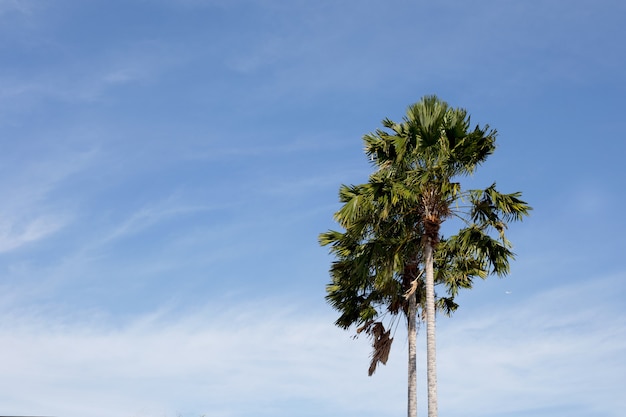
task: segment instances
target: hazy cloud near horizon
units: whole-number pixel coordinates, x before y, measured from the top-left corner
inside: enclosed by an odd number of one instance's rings
[[[364,416],[402,413],[406,366],[406,332],[397,331],[390,361],[371,378],[365,378],[370,346],[367,338],[351,339],[352,332],[344,332],[332,327],[333,315],[329,310],[308,316],[308,310],[277,298],[176,313],[165,309],[112,326],[104,317],[87,314],[78,319],[42,312],[1,311],[7,324],[0,327],[0,344],[13,353],[11,361],[2,363],[3,381],[0,386],[3,395],[15,399],[7,413],[26,411],[70,416],[147,415],[191,415],[190,410],[208,415],[269,415],[294,401],[305,407],[304,416],[324,412],[344,414],[357,410]],[[626,349],[626,315],[602,300],[622,298],[624,293],[594,294],[595,285],[615,286],[621,279],[620,275],[583,283],[564,285],[541,292],[528,299],[517,298],[513,292],[501,293],[500,299],[481,307],[461,308],[452,319],[440,318],[438,355],[443,413],[473,416],[569,413],[574,416],[607,415],[626,404],[619,398],[611,398],[611,390],[621,384],[626,367],[621,359]],[[243,397],[250,406],[234,407]],[[420,398],[425,398],[425,387],[421,384]],[[420,356],[425,351],[420,335]],[[380,402],[380,393],[385,392],[386,401]],[[67,402],[68,395],[80,400]]]

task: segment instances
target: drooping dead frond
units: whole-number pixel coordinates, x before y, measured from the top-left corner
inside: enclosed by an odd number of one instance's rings
[[[409,289],[404,293],[404,297],[408,300],[416,291],[418,287],[418,281],[421,277],[424,271],[420,271],[419,275],[412,281],[411,282]]]
[[[408,300],[411,295],[413,295],[417,289],[418,282],[416,278],[415,280],[412,281],[410,287],[404,294],[405,299],[407,299]]]
[[[373,349],[370,366],[368,372],[369,376],[373,375],[379,362],[384,365],[387,362],[393,340],[390,336],[391,330],[385,331],[384,325],[380,322],[376,322],[368,331],[373,340]]]

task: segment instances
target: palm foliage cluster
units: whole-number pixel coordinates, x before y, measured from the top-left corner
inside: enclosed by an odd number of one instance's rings
[[[448,315],[458,307],[454,300],[460,288],[471,288],[474,278],[485,278],[491,274],[502,276],[508,273],[513,254],[505,233],[508,222],[521,220],[531,209],[521,198],[521,193],[503,194],[497,191],[495,184],[480,190],[463,190],[458,180],[469,175],[494,152],[497,132],[488,126],[472,128],[467,110],[450,107],[435,96],[427,96],[409,108],[402,122],[396,123],[388,119],[382,120],[383,128],[364,136],[365,152],[375,168],[368,182],[360,185],[341,185],[339,192],[341,207],[333,216],[343,231],[330,231],[320,234],[320,245],[328,245],[335,258],[330,269],[331,282],[327,286],[327,302],[340,313],[335,325],[345,329],[355,326],[357,334],[364,332],[372,338],[373,348],[369,373],[373,374],[378,363],[386,363],[392,339],[391,329],[401,316],[406,318],[409,332],[409,416],[415,415],[415,351],[416,319],[423,318],[427,324],[428,385],[429,389],[429,417],[437,414],[434,328],[436,307]],[[441,236],[441,223],[452,217],[460,218],[462,226],[456,234],[448,237]],[[442,288],[442,294],[435,295],[435,285]]]

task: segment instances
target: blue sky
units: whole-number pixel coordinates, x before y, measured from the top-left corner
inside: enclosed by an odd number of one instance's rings
[[[323,301],[331,256],[317,244],[317,234],[333,227],[339,184],[365,182],[371,170],[362,151],[361,136],[376,129],[383,118],[400,119],[408,105],[433,92],[456,107],[466,107],[475,123],[488,124],[499,131],[498,150],[466,186],[478,188],[496,182],[503,192],[521,191],[534,210],[529,220],[509,228],[517,258],[507,279],[491,278],[460,296],[458,313],[438,321],[439,401],[441,414],[451,417],[520,416],[619,417],[625,412],[626,339],[624,215],[623,123],[626,86],[626,5],[620,0],[443,1],[165,0],[0,0],[0,375],[0,414],[84,417],[398,416],[406,412],[406,337],[399,329],[388,365],[367,378],[369,343],[333,326],[336,315]],[[424,363],[420,357],[419,414],[425,415]]]

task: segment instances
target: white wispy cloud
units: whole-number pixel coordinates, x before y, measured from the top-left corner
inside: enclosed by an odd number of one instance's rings
[[[3,411],[19,413],[43,413],[71,416],[88,415],[92,416],[167,415],[188,411],[200,415],[270,415],[293,399],[312,404],[327,402],[335,403],[333,390],[348,382],[347,376],[334,374],[330,371],[336,363],[350,362],[355,345],[332,326],[330,321],[306,316],[294,310],[271,307],[271,303],[281,300],[267,300],[268,306],[239,303],[223,312],[210,308],[185,317],[169,319],[159,313],[138,319],[121,327],[101,326],[96,323],[68,324],[37,316],[23,317],[0,331],[0,340],[7,351],[0,363],[5,382],[0,382],[5,398],[11,398],[10,403],[4,402]]]
[[[180,196],[175,193],[165,199],[147,204],[130,214],[118,224],[112,228],[104,238],[99,243],[106,243],[120,238],[138,233],[165,220],[200,212],[204,212],[214,210],[219,207],[216,205],[211,205],[189,204],[189,202],[181,201]]]
[[[52,60],[43,65],[37,70],[31,68],[27,71],[4,74],[0,78],[0,107],[11,113],[17,111],[28,112],[46,100],[74,103],[90,103],[105,100],[112,89],[130,85],[154,82],[165,73],[188,62],[191,56],[191,50],[172,43],[138,39],[120,45],[116,48],[99,51],[86,51],[81,54],[82,60],[65,60],[61,63]],[[61,60],[67,45],[51,45],[46,48],[57,52]]]
[[[395,414],[404,410],[406,349],[402,332],[398,332],[389,364],[370,379],[366,375],[369,348],[367,340],[351,340],[349,334],[332,327],[334,315],[306,302],[296,308],[292,302],[279,298],[250,301],[235,298],[211,301],[206,309],[181,314],[165,309],[114,326],[103,316],[68,317],[33,312],[17,315],[4,309],[0,332],[3,410],[8,413],[43,413],[69,416],[110,416],[199,415],[215,416],[274,415],[309,415],[332,414],[368,416]],[[626,404],[619,394],[623,388],[626,319],[613,298],[601,305],[602,296],[589,296],[588,291],[619,283],[619,278],[611,277],[594,283],[559,287],[495,310],[480,309],[440,324],[439,351],[440,409],[449,416],[476,416],[512,414],[535,410],[577,407],[585,415],[621,416],[618,410]],[[426,403],[421,382],[420,405]]]
[[[40,240],[56,232],[64,227],[68,220],[61,215],[43,215],[32,218],[22,219],[26,224],[21,224],[17,221],[7,221],[0,223],[0,253],[12,250],[28,243]]]
[[[32,11],[33,7],[38,2],[31,0],[0,0],[0,18],[4,14],[11,11],[16,11],[20,13],[28,14]]]
[[[51,152],[45,156],[25,163],[21,161],[21,155],[17,154],[10,158],[5,159],[5,163],[0,171],[5,174],[0,183],[0,190],[4,197],[4,202],[0,208],[0,253],[15,249],[26,244],[43,239],[57,232],[71,222],[73,217],[72,207],[58,203],[52,194],[60,188],[65,180],[85,169],[96,155],[97,151],[75,152],[69,152],[62,150]]]
[[[626,403],[617,393],[625,388],[622,377],[626,370],[622,357],[626,352],[626,316],[619,300],[625,291],[621,276],[612,276],[557,287],[540,293],[529,299],[513,301],[486,307],[485,311],[459,312],[456,317],[443,327],[439,352],[443,405],[449,414],[471,416],[505,415],[535,410],[533,414],[551,415],[549,409],[577,408],[580,415],[618,416]]]

